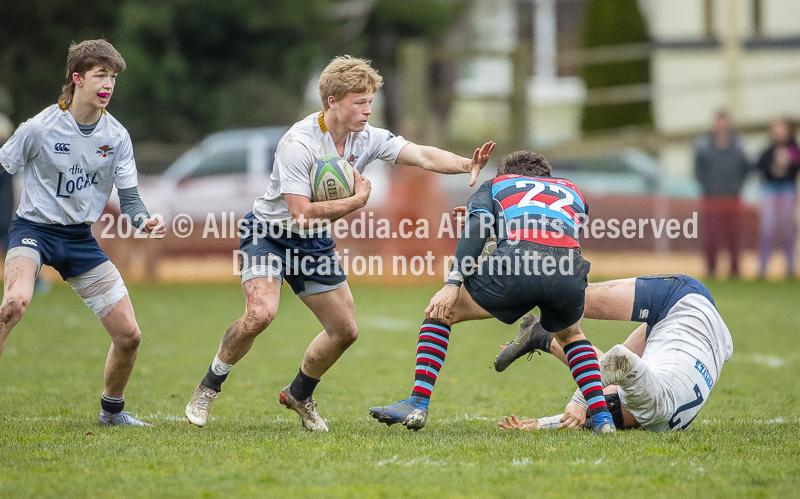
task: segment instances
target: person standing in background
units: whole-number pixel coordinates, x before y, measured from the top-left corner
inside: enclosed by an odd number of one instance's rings
[[[708,275],[715,276],[717,257],[723,238],[727,243],[731,261],[730,268],[730,275],[735,278],[740,276],[739,257],[742,210],[740,195],[743,184],[751,168],[745,153],[741,138],[733,131],[730,118],[726,110],[716,112],[712,129],[698,138],[695,147],[695,175],[702,188],[703,234],[703,243]]]
[[[10,228],[14,214],[14,197],[12,181],[13,176],[0,167],[0,244],[3,254],[8,250],[9,236]],[[13,124],[5,114],[0,113],[0,148],[7,141],[14,131]]]
[[[792,279],[795,275],[795,244],[797,232],[797,191],[796,182],[800,167],[800,150],[795,138],[795,126],[786,118],[778,118],[771,123],[770,132],[772,144],[761,154],[757,167],[764,181],[760,221],[759,266],[759,278],[765,278],[768,263],[771,255],[774,237],[777,232],[782,244],[786,259],[786,276]]]

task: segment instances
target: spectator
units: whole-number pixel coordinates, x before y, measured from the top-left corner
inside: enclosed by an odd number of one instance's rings
[[[760,218],[759,273],[760,278],[765,278],[768,263],[771,255],[774,236],[777,231],[783,247],[786,259],[786,275],[790,278],[795,277],[795,243],[797,232],[797,219],[796,215],[797,195],[796,181],[800,167],[800,150],[795,139],[795,127],[787,118],[780,118],[772,121],[770,130],[772,145],[762,153],[758,163],[758,168],[764,180],[764,185]]]
[[[12,181],[13,176],[0,167],[0,250],[4,254],[8,248],[8,241],[10,228],[14,215],[14,199]],[[14,132],[14,128],[12,123],[5,114],[0,113],[0,147],[5,143]]]
[[[722,110],[716,113],[712,129],[700,137],[695,144],[695,173],[703,192],[702,208],[703,214],[703,242],[708,274],[712,276],[716,273],[717,256],[723,239],[727,242],[731,262],[730,267],[730,275],[737,278],[740,274],[739,255],[742,209],[740,194],[742,186],[751,167],[744,152],[741,138],[733,131],[730,118],[726,111]]]

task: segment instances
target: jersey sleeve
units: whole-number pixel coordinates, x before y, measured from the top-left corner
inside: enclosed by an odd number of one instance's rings
[[[117,189],[126,189],[138,186],[138,175],[135,162],[131,140],[127,131],[120,147],[119,154],[114,174],[114,183]]]
[[[471,195],[468,201],[467,211],[467,215],[484,212],[489,214],[492,218],[492,222],[495,220],[497,215],[494,200],[492,194],[491,187],[493,180],[488,180],[481,185],[475,193]]]
[[[310,172],[315,160],[308,148],[287,134],[280,142],[275,155],[274,169],[278,172],[280,181],[279,194],[293,194],[302,195],[311,198],[312,193],[310,179]]]
[[[16,131],[0,149],[0,163],[6,171],[13,174],[26,164],[29,160],[38,156],[46,131],[42,123],[32,119],[19,126]]]
[[[403,147],[410,142],[401,136],[396,136],[388,130],[374,127],[370,127],[369,134],[370,161],[378,159],[395,164],[398,156]]]

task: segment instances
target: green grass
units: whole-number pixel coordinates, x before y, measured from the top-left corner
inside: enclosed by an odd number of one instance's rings
[[[503,432],[495,424],[503,414],[539,416],[558,414],[575,387],[565,367],[549,356],[519,362],[500,375],[489,368],[500,344],[516,335],[516,328],[492,320],[456,326],[446,364],[436,387],[428,427],[417,433],[377,424],[366,414],[369,406],[390,403],[407,396],[412,383],[415,342],[422,310],[436,288],[355,287],[354,292],[361,333],[359,340],[324,378],[315,395],[332,433],[310,434],[302,430],[295,415],[278,405],[278,391],[294,377],[305,348],[320,326],[285,286],[279,316],[231,374],[204,430],[183,421],[183,407],[212,359],[223,330],[243,311],[243,299],[237,285],[131,285],[130,290],[144,336],[137,365],[126,395],[128,409],[156,426],[152,428],[102,428],[97,425],[103,366],[109,341],[98,321],[66,285],[58,285],[46,296],[36,298],[22,322],[12,333],[0,362],[0,497],[589,497],[593,498],[632,497],[792,497],[800,484],[800,348],[800,286],[794,283],[711,282],[710,288],[735,340],[735,351],[708,403],[688,431],[664,435],[635,430],[598,439],[587,432]],[[604,350],[627,337],[634,324],[586,321],[585,332]]]

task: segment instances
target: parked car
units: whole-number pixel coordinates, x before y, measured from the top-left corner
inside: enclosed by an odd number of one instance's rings
[[[175,161],[161,176],[141,176],[139,187],[140,196],[151,213],[160,213],[168,222],[178,214],[186,214],[194,220],[205,220],[209,213],[217,214],[233,212],[238,218],[252,210],[253,200],[265,192],[272,169],[276,147],[288,127],[271,127],[223,131],[211,134]]]

